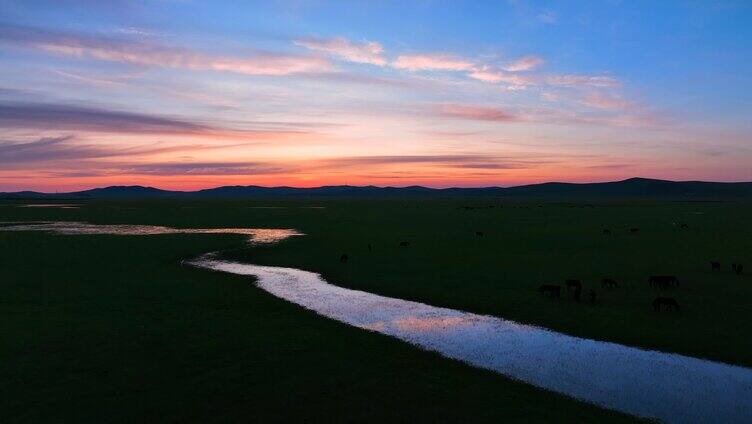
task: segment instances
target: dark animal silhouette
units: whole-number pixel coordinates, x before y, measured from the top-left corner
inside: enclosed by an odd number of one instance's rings
[[[371,251],[372,253],[373,248],[371,244],[369,242],[368,247],[369,254]]]
[[[742,275],[743,271],[743,265],[739,264],[732,264],[732,268],[733,272],[737,275]]]
[[[480,231],[476,231],[475,234],[476,236],[483,237],[484,235],[484,233]]]
[[[714,261],[710,261],[712,271],[719,271],[721,270],[721,266],[719,262]]]
[[[635,227],[634,227],[630,229],[630,232],[634,234],[639,233],[640,229]]]
[[[655,276],[650,276],[648,280],[651,287],[667,288],[671,286],[679,286],[679,281],[676,276],[666,275],[653,275]]]
[[[578,287],[574,290],[573,295],[574,299],[576,302],[580,302],[582,289]]]
[[[410,242],[406,241],[401,241],[399,244],[400,247],[405,247],[410,246]]]
[[[604,229],[602,232],[603,235],[612,235],[612,231],[609,229]]]
[[[652,303],[652,308],[653,306],[654,311],[659,312],[663,308],[668,311],[680,311],[680,306],[676,299],[669,297],[656,297]]]
[[[561,293],[561,287],[557,285],[549,285],[545,284],[540,286],[538,290],[541,295],[544,295],[548,293],[550,296],[555,297],[560,297]]]
[[[347,254],[342,254],[340,257],[340,261],[341,263],[345,263],[347,262],[349,258]]]
[[[687,229],[689,228],[688,224],[684,223],[681,223],[680,226],[681,229]]]
[[[619,284],[614,279],[610,278],[603,278],[601,281],[601,286],[604,288],[618,288]]]
[[[595,304],[596,302],[596,294],[595,290],[591,289],[589,291],[589,301],[591,304]]]
[[[568,292],[569,291],[574,289],[578,290],[582,290],[582,284],[580,280],[572,279],[566,279],[565,284]]]

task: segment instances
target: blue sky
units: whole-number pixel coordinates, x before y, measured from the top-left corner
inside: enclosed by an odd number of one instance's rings
[[[192,188],[223,184],[303,185],[353,184],[457,186],[508,185],[552,180],[595,181],[640,176],[679,179],[752,180],[752,29],[752,3],[740,1],[579,1],[557,2],[505,1],[326,2],[322,1],[208,2],[186,0],[160,1],[0,1],[0,185],[0,189],[66,189],[108,184],[148,183],[168,188]]]

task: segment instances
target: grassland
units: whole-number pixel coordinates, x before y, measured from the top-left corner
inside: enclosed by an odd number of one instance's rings
[[[752,339],[746,322],[752,311],[752,277],[732,275],[729,262],[752,264],[752,231],[747,224],[752,205],[742,203],[626,202],[595,203],[531,202],[468,200],[131,201],[87,202],[79,209],[20,208],[11,202],[0,203],[0,221],[61,219],[105,223],[153,224],[180,227],[294,227],[308,234],[274,246],[248,248],[238,236],[172,235],[147,237],[79,236],[0,232],[0,273],[3,346],[0,350],[0,414],[3,422],[67,421],[80,422],[289,420],[378,421],[621,421],[623,417],[459,364],[384,337],[329,321],[259,291],[242,278],[179,266],[179,260],[212,250],[225,250],[225,256],[261,264],[290,266],[320,272],[332,283],[382,294],[533,323],[571,334],[752,366]],[[560,283],[566,278],[579,278],[599,293],[596,306],[540,296],[535,290],[540,283]],[[653,314],[648,304],[659,292],[677,298],[684,309],[680,314]],[[677,274],[683,285],[665,292],[647,287],[648,274]],[[597,283],[605,275],[621,281],[620,290],[602,290]],[[724,271],[712,274],[709,259],[722,260]],[[349,263],[339,263],[339,254],[348,253]],[[409,248],[398,248],[400,240],[411,241]],[[604,227],[614,231],[611,237],[600,234]],[[466,205],[495,207],[465,210]],[[678,222],[688,223],[689,229],[679,230]],[[639,234],[629,234],[630,227],[640,227]]]

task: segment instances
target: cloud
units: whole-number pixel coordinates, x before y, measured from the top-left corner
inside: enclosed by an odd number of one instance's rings
[[[353,167],[364,167],[390,165],[427,164],[443,167],[473,169],[510,169],[531,168],[546,162],[515,157],[508,157],[477,153],[473,154],[425,155],[381,155],[341,157],[325,159],[317,161],[322,167],[330,169]]]
[[[280,130],[276,129],[235,130],[206,125],[183,120],[139,113],[116,111],[104,109],[62,104],[32,103],[0,103],[0,128],[9,128],[116,133],[174,135],[185,135],[232,138],[260,138],[296,134],[301,134],[303,130],[293,129]]]
[[[461,119],[485,121],[502,122],[514,122],[520,119],[514,114],[504,110],[496,108],[477,106],[454,104],[445,104],[435,108],[436,113],[441,116]]]
[[[308,38],[304,39],[295,40],[295,44],[315,51],[321,51],[333,55],[349,62],[362,63],[382,66],[386,64],[386,60],[382,56],[384,50],[382,45],[376,42],[352,42],[343,38],[323,39]]]
[[[30,141],[0,140],[0,164],[7,166],[20,165],[37,162],[46,162],[79,161],[89,159],[111,158],[121,156],[134,156],[181,151],[189,151],[201,148],[201,146],[192,145],[174,146],[151,145],[147,146],[133,146],[128,148],[100,146],[89,144],[78,144],[75,137],[69,135],[57,137],[45,137]]]
[[[609,110],[615,110],[626,109],[631,106],[630,102],[626,101],[619,96],[615,95],[605,95],[601,93],[591,93],[583,98],[580,103],[593,108]]]
[[[509,72],[517,72],[533,70],[544,63],[543,59],[539,57],[530,55],[523,57],[505,66],[504,69]]]
[[[403,69],[411,71],[431,70],[448,71],[471,71],[475,66],[473,63],[464,59],[442,54],[419,54],[415,55],[400,55],[391,65],[397,69]]]
[[[160,162],[156,163],[152,163],[132,165],[123,165],[119,167],[120,172],[128,174],[155,175],[163,176],[178,175],[259,175],[276,174],[293,172],[290,168],[272,164],[257,162]]]
[[[609,76],[601,76],[575,75],[570,74],[568,75],[558,75],[548,76],[545,80],[546,84],[557,86],[582,86],[605,87],[617,87],[621,85],[619,81]]]
[[[141,39],[115,38],[77,33],[49,31],[41,29],[0,24],[0,42],[33,48],[60,55],[124,63],[143,66],[197,70],[211,70],[231,72],[248,75],[272,76],[333,71],[333,65],[322,57],[267,53],[258,53],[249,57],[228,57],[208,55],[175,47],[156,44]]]
[[[514,89],[522,89],[535,84],[535,79],[531,77],[521,75],[511,74],[491,69],[487,67],[483,67],[468,73],[468,77],[485,82],[494,83],[506,83]]]

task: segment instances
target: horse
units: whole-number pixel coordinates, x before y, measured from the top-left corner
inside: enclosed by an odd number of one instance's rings
[[[710,261],[712,271],[719,271],[721,270],[721,266],[719,262],[714,261]],[[732,267],[733,269],[733,266]]]
[[[347,262],[349,258],[348,255],[343,253],[340,257],[340,261],[341,263],[345,263]]]
[[[546,295],[544,294],[548,293],[553,297],[560,297],[561,293],[561,287],[557,285],[553,285],[546,284],[539,286],[538,290],[541,295]]]
[[[581,290],[582,288],[582,284],[580,280],[572,279],[568,279],[564,281],[567,289],[567,291],[569,291],[573,289],[577,289]]]
[[[659,312],[661,311],[661,307],[665,307],[666,311],[680,311],[680,306],[676,299],[669,297],[656,297],[652,303],[652,308],[653,306],[654,311]]]
[[[618,288],[619,284],[614,279],[610,278],[603,278],[601,281],[601,286],[604,288]]]
[[[602,232],[603,235],[612,235],[612,231],[609,229],[603,229]]]
[[[684,223],[681,223],[680,226],[681,229],[687,229],[689,228],[688,224]]]
[[[479,237],[483,237],[484,235],[484,233],[480,231],[476,231],[475,234],[475,235]]]
[[[400,247],[405,247],[410,246],[410,242],[408,241],[401,241],[399,244]]]
[[[666,288],[670,286],[679,286],[679,281],[676,276],[668,275],[653,275],[655,276],[650,276],[648,280],[651,287],[655,287]]]

